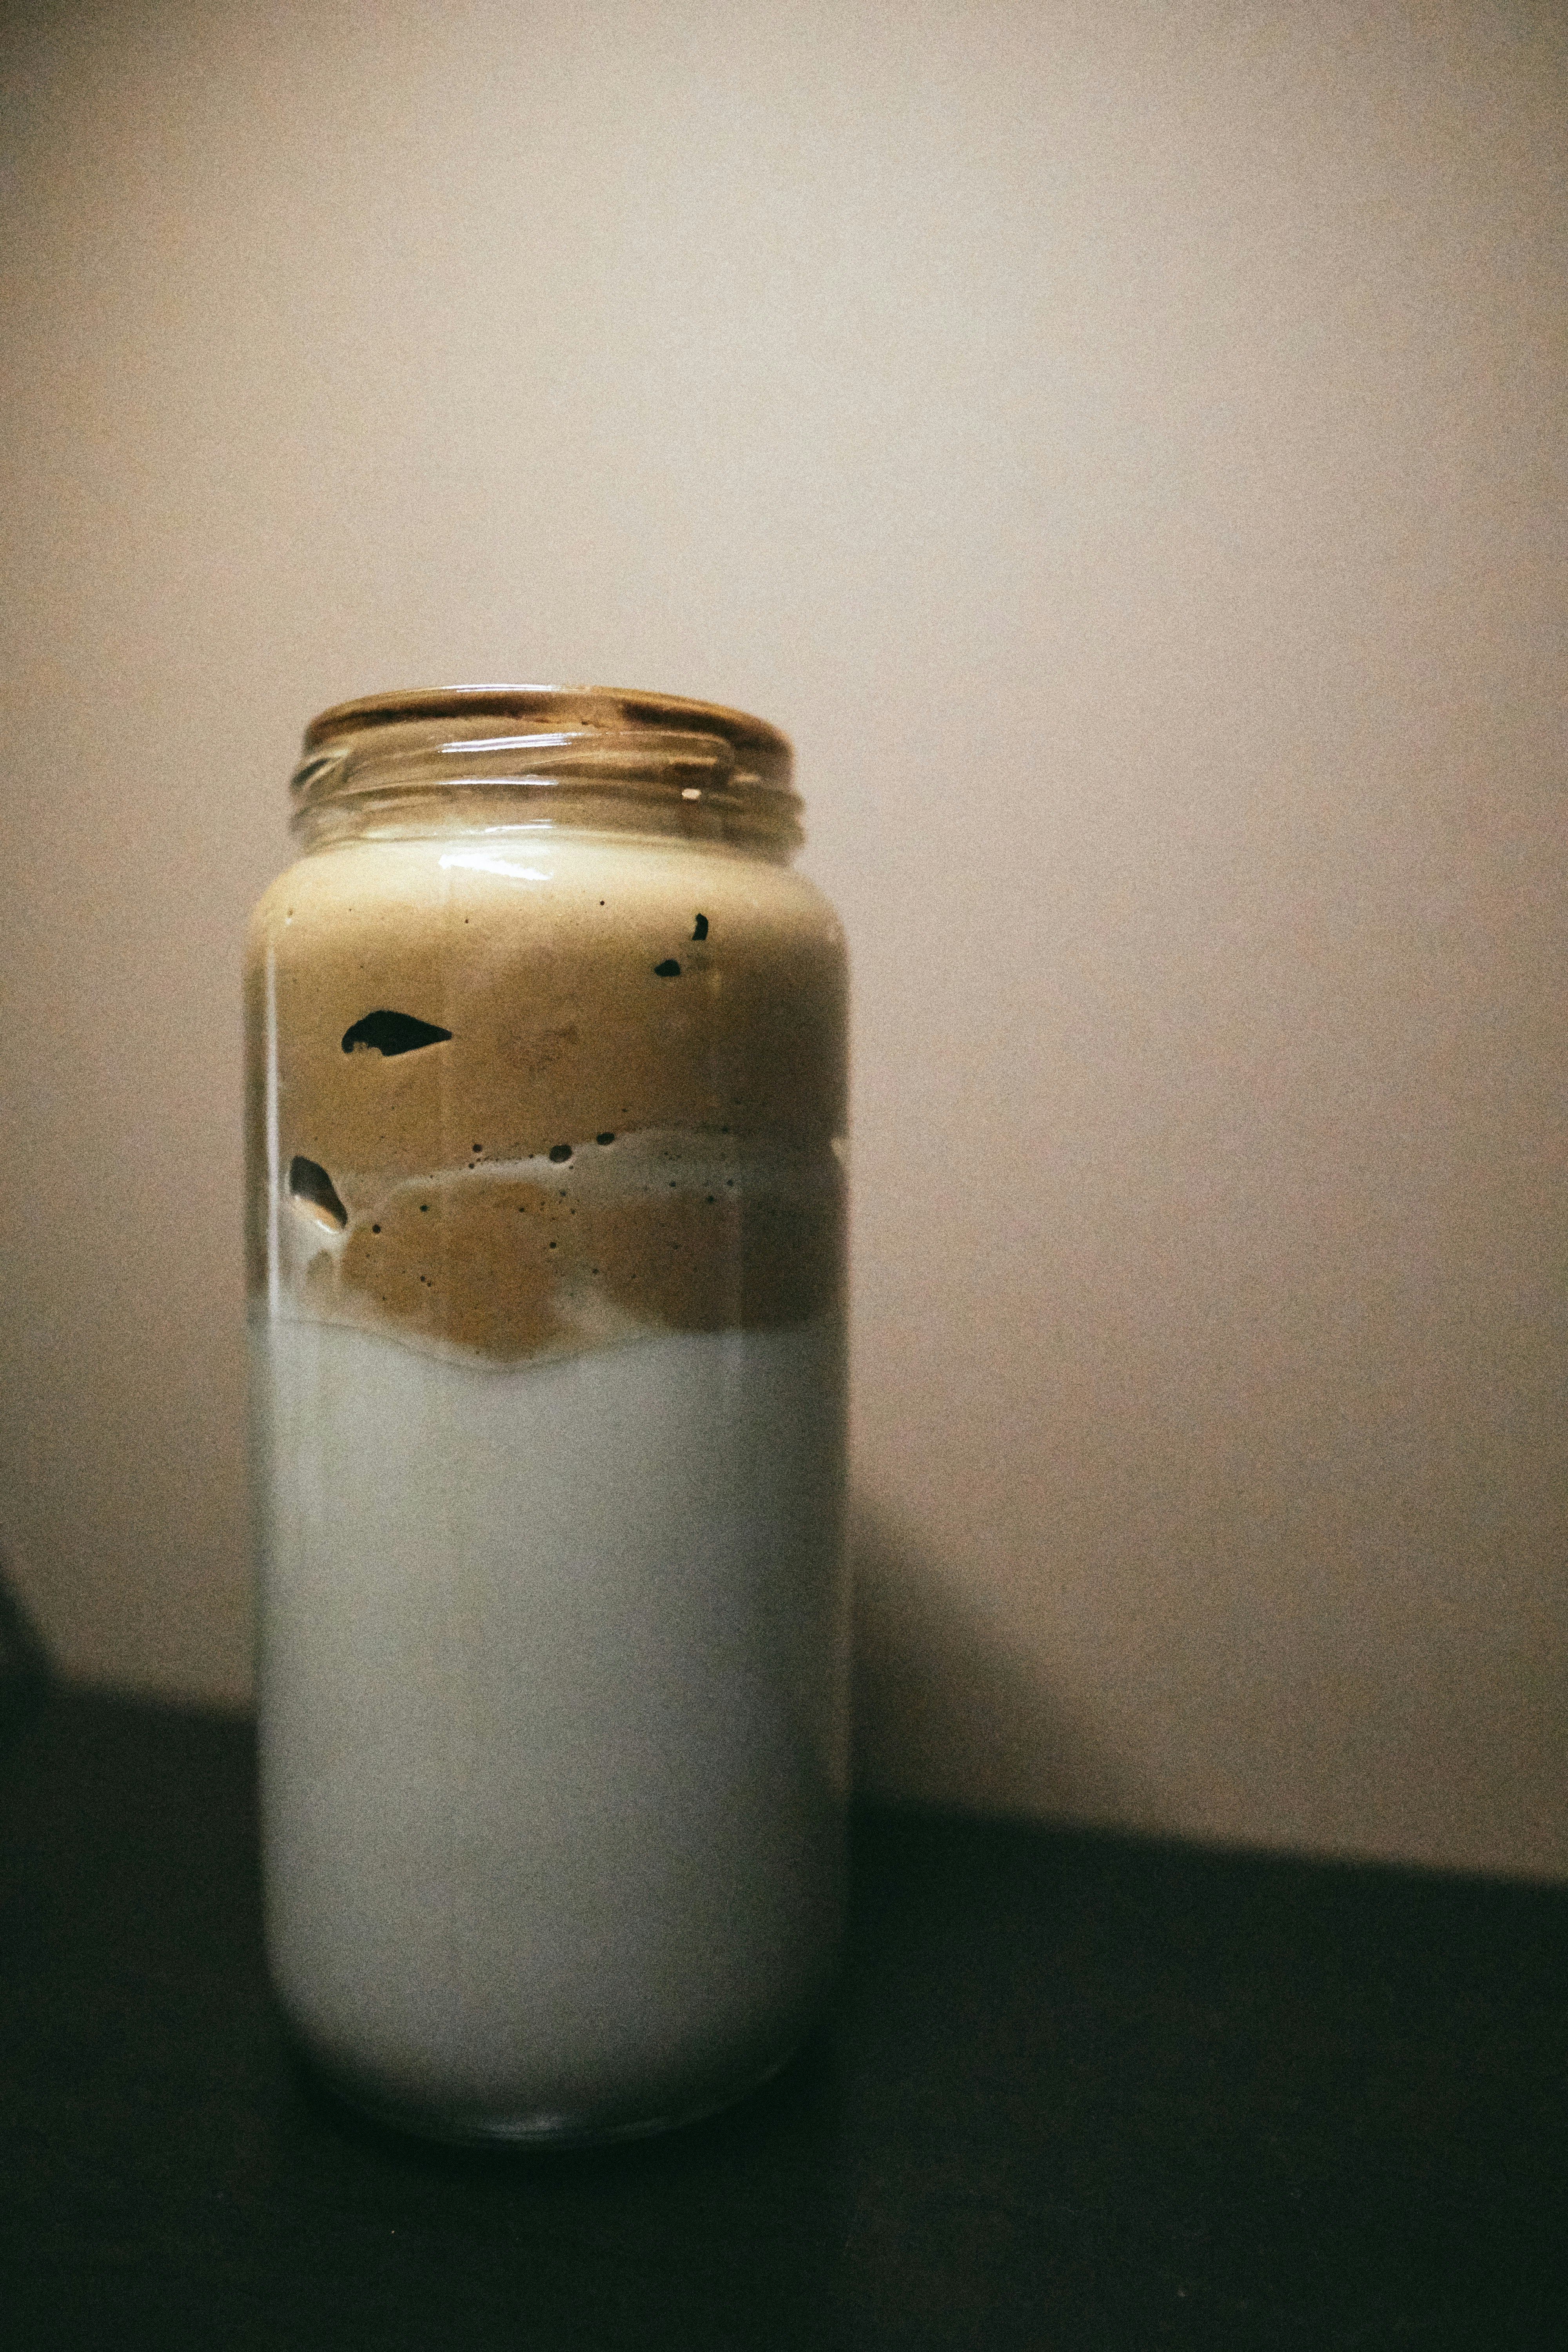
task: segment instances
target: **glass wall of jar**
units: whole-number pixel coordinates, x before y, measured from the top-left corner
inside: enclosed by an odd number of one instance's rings
[[[847,1622],[842,1570],[845,971],[841,933],[828,904],[789,865],[800,836],[786,740],[742,714],[662,695],[525,688],[434,689],[344,704],[313,721],[293,786],[301,856],[257,908],[247,952],[249,1246],[265,1894],[270,1967],[292,2032],[324,2076],[362,2108],[447,2138],[591,2138],[659,2127],[720,2105],[778,2067],[807,2030],[831,1982],[841,1920]]]

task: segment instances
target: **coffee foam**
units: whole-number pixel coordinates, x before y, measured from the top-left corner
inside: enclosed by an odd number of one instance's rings
[[[250,1235],[253,1287],[277,1275],[282,1310],[390,1328],[417,1344],[508,1360],[608,1344],[638,1329],[772,1328],[804,1321],[837,1299],[844,1204],[837,1150],[845,1121],[843,953],[836,919],[816,891],[784,866],[736,852],[655,840],[589,840],[542,834],[337,842],[307,856],[267,894],[254,919],[248,964],[251,1149],[271,1159],[272,1209]],[[278,1037],[276,1087],[268,1090],[268,1039]]]

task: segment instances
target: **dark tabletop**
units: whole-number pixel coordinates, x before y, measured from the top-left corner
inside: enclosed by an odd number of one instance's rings
[[[1113,1836],[869,1811],[858,1822],[852,1950],[837,2016],[806,2056],[768,2090],[715,2122],[607,2153],[467,2154],[424,2147],[343,2115],[292,2066],[269,2006],[259,1945],[250,1733],[237,1721],[59,1693],[30,1706],[0,1737],[0,2347],[1568,2347],[1568,1890],[1205,1852]]]

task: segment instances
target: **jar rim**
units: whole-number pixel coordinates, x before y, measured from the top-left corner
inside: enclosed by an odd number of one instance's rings
[[[529,824],[646,828],[788,853],[802,839],[790,740],[769,723],[731,708],[676,696],[620,688],[497,685],[399,689],[334,705],[310,721],[290,785],[292,831],[310,843],[349,828],[428,821],[433,808],[444,811],[443,822],[499,821],[489,803],[502,793],[514,815],[526,798]]]
[[[614,730],[634,728],[712,734],[730,743],[734,750],[760,756],[769,769],[787,779],[794,751],[787,736],[766,721],[731,707],[655,691],[596,686],[491,684],[395,689],[341,702],[318,713],[305,728],[301,749],[307,755],[332,740],[390,724],[500,718],[554,722],[567,727]]]

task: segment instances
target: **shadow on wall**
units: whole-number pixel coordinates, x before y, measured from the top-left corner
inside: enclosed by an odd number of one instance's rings
[[[0,1560],[0,1731],[23,1717],[43,1693],[51,1679],[51,1664],[41,1637],[16,1592],[4,1564]]]
[[[1112,1759],[1099,1737],[1015,1655],[978,1600],[944,1573],[939,1560],[880,1503],[857,1492],[850,1504],[850,1557],[854,1588],[854,1753],[856,1790],[865,1795],[907,1799],[983,1813],[1021,1812],[1070,1820],[1152,1826],[1150,1795],[1123,1763]]]

